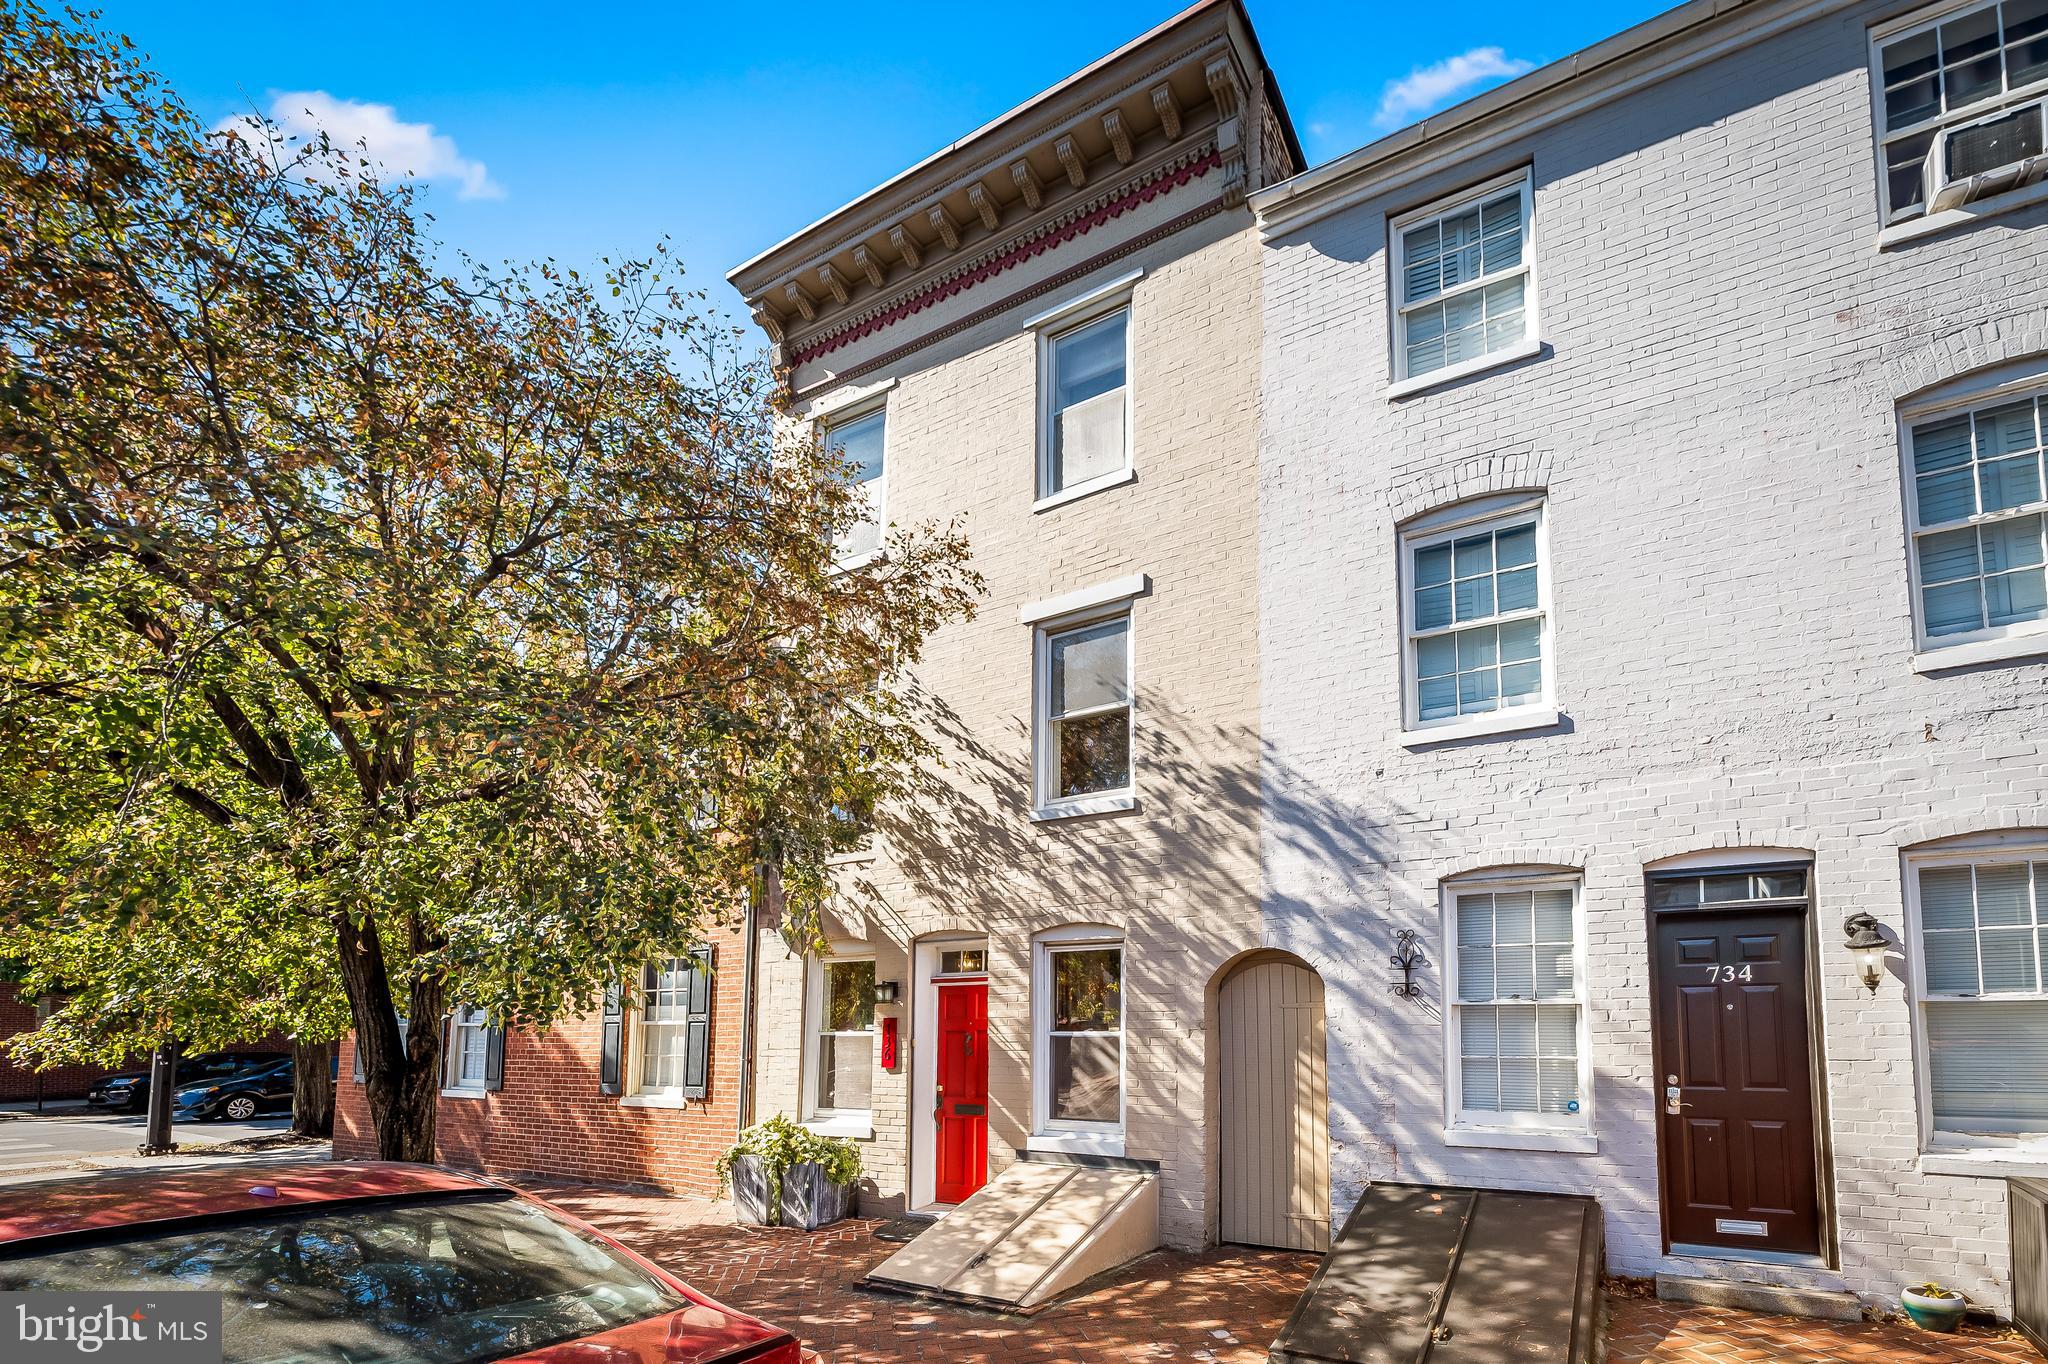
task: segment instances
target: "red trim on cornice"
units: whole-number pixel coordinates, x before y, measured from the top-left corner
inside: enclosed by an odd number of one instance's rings
[[[788,363],[800,365],[870,335],[1078,237],[1169,191],[1213,170],[1221,164],[1220,152],[1215,152],[1136,189],[1043,236],[1021,244],[962,275],[936,283],[885,312],[861,324],[818,341],[795,352]]]

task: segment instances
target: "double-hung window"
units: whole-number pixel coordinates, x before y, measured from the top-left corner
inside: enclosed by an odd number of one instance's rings
[[[1035,1143],[1120,1154],[1124,1115],[1124,945],[1092,929],[1057,930],[1037,945],[1035,968],[1035,1072],[1037,1077]]]
[[[1039,496],[1048,498],[1106,484],[1130,469],[1129,370],[1130,309],[1127,305],[1045,337],[1041,359],[1044,412]]]
[[[1950,208],[2039,177],[2043,166],[2026,167],[2044,151],[2044,98],[2048,98],[2048,0],[2006,0],[2002,3],[1954,6],[1929,17],[1916,16],[1874,35],[1874,76],[1878,86],[1887,221]]]
[[[837,559],[843,564],[859,563],[880,550],[885,520],[886,410],[877,410],[835,422],[826,428],[825,443],[850,469],[848,476],[854,488],[855,507],[851,521],[841,529],[835,546]]]
[[[1450,376],[1530,352],[1536,340],[1531,241],[1532,198],[1529,177],[1525,171],[1395,220],[1392,226],[1396,306],[1394,379],[1401,381]]]
[[[1082,813],[1129,807],[1132,788],[1132,678],[1130,616],[1128,612],[1071,625],[1045,627],[1038,630],[1037,808],[1043,814]]]
[[[484,1011],[466,1006],[455,1009],[449,1018],[444,1063],[443,1091],[467,1095],[480,1093],[494,1087],[492,1069],[493,1030]]]
[[[2048,847],[1926,856],[1909,863],[1909,882],[1916,901],[1928,1107],[1935,1132],[2048,1136]]]
[[[812,1087],[808,1105],[813,1118],[867,1117],[871,1109],[871,1089],[874,1060],[876,967],[874,960],[824,959],[813,962],[812,983]]]
[[[1547,1128],[1575,1131],[1587,1130],[1584,1099],[1587,1079],[1583,1033],[1584,996],[1579,961],[1578,879],[1553,876],[1519,881],[1501,880],[1447,888],[1449,934],[1455,944],[1449,1045],[1453,1094],[1451,1127],[1481,1129]]]
[[[1408,729],[1422,730],[1501,717],[1538,718],[1550,705],[1548,622],[1542,548],[1542,507],[1539,500],[1509,498],[1429,516],[1403,534]]]
[[[709,949],[699,949],[688,956],[664,959],[645,965],[641,982],[638,1039],[638,1091],[641,1096],[677,1099],[700,1099],[708,1096],[712,962]]]
[[[2048,626],[2048,479],[2043,469],[2043,397],[2007,398],[1973,410],[1937,416],[1911,425],[1908,441],[1907,474],[1915,583],[1922,648],[1932,649],[1964,642],[2038,633]]]

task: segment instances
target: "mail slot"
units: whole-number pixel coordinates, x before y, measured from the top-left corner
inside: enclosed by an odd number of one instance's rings
[[[961,1117],[978,1116],[984,1116],[986,1111],[984,1104],[954,1104],[952,1111],[953,1116]]]

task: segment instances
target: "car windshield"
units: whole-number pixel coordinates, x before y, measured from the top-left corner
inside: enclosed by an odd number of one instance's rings
[[[239,1219],[8,1259],[0,1247],[0,1290],[133,1291],[218,1290],[223,1294],[223,1337],[227,1364],[455,1364],[502,1359],[687,1307],[688,1301],[622,1256],[521,1198],[489,1195],[418,1203],[358,1205],[324,1213]]]

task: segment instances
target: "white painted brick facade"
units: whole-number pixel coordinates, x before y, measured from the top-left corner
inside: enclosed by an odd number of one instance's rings
[[[1887,1299],[1903,1284],[1937,1276],[2000,1308],[2009,1302],[2003,1183],[1922,1173],[1910,1001],[1896,976],[1867,995],[1840,945],[1842,918],[1860,909],[1902,926],[1901,848],[1936,836],[2048,823],[2048,665],[2036,659],[1928,677],[1915,672],[1895,404],[1913,391],[1991,365],[2048,353],[2048,210],[2036,206],[1890,250],[1879,250],[1866,25],[1899,7],[1853,6],[1811,21],[1271,239],[1266,246],[1259,558],[1265,939],[1316,964],[1328,983],[1334,1206],[1340,1216],[1369,1178],[1452,1181],[1593,1193],[1606,1208],[1613,1269],[1760,1276],[1758,1270],[1664,1257],[1659,1222],[1643,864],[1720,846],[1784,846],[1813,853],[1839,1273],[1780,1271],[1774,1277]],[[1476,867],[1537,862],[1582,866],[1590,932],[1596,1154],[1515,1152],[1446,1146],[1440,973],[1424,971],[1425,999],[1393,1000],[1385,961],[1397,928],[1417,927],[1440,962],[1439,878]],[[1402,747],[1396,522],[1474,493],[1527,486],[1547,489],[1560,728],[1410,751]],[[1387,217],[1521,164],[1532,166],[1544,354],[1407,400],[1388,400]]]

